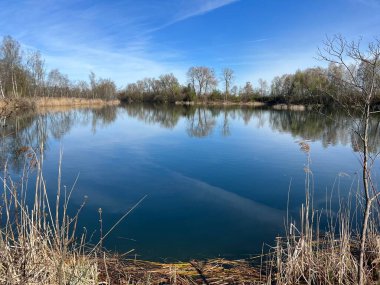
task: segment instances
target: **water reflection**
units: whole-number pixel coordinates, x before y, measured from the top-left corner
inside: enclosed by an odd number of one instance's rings
[[[2,166],[6,160],[15,173],[21,171],[24,163],[25,147],[31,147],[37,150],[42,143],[45,152],[44,173],[53,196],[56,184],[58,159],[61,146],[65,148],[62,172],[66,185],[70,185],[80,171],[80,177],[72,197],[72,203],[81,205],[84,195],[88,195],[87,214],[82,215],[83,223],[95,230],[98,225],[96,215],[98,208],[102,206],[105,225],[112,225],[126,210],[143,196],[149,194],[143,206],[129,218],[127,224],[117,229],[108,245],[112,249],[117,246],[127,251],[134,248],[145,257],[155,257],[191,258],[223,255],[237,257],[260,251],[263,242],[272,243],[273,239],[283,228],[283,218],[286,212],[289,184],[292,178],[292,191],[289,206],[290,212],[298,216],[300,204],[304,201],[304,169],[305,158],[294,141],[303,139],[321,142],[322,148],[316,143],[311,155],[315,155],[316,177],[315,205],[324,206],[326,194],[325,189],[332,185],[337,171],[344,171],[350,174],[357,170],[357,159],[348,155],[351,151],[346,145],[357,151],[361,148],[352,130],[360,120],[335,113],[302,112],[229,107],[165,106],[127,105],[122,107],[106,107],[91,109],[42,111],[2,119],[0,153]],[[371,151],[379,151],[379,117],[372,117],[370,129]],[[127,243],[125,237],[137,241]]]
[[[112,106],[73,110],[40,111],[39,113],[25,113],[21,115],[1,118],[0,135],[1,139],[0,159],[3,165],[7,159],[16,170],[21,168],[23,161],[23,147],[31,147],[36,150],[43,142],[45,150],[49,149],[48,141],[50,137],[60,141],[76,125],[91,126],[91,130],[95,134],[98,128],[102,128],[115,122],[119,114],[126,113],[128,117],[134,118],[147,124],[154,124],[166,129],[174,129],[180,121],[184,121],[187,136],[199,138],[210,136],[214,133],[224,136],[233,135],[234,130],[230,124],[237,120],[242,120],[246,126],[253,122],[256,128],[268,127],[275,131],[290,134],[296,138],[304,140],[321,141],[324,147],[331,145],[350,145],[354,151],[359,151],[361,147],[359,136],[352,131],[361,127],[359,118],[349,117],[337,112],[305,112],[278,110],[266,110],[244,107],[240,108],[230,107],[223,108],[215,107],[210,108],[191,106],[181,106],[127,105],[120,108]],[[370,149],[373,154],[379,152],[380,140],[380,123],[379,116],[373,116],[370,121],[369,134]]]
[[[2,117],[3,125],[0,129],[1,142],[0,147],[0,162],[3,166],[7,161],[9,166],[13,168],[16,172],[21,170],[24,162],[24,156],[26,147],[38,150],[42,144],[44,151],[49,151],[49,146],[48,141],[50,137],[58,140],[62,139],[76,124],[89,125],[91,124],[93,133],[95,133],[97,128],[106,126],[115,121],[117,117],[117,108],[112,106],[107,106],[100,108],[94,108],[71,110],[65,110],[61,111],[58,109],[54,111],[41,110],[37,113],[33,112],[29,112],[15,116],[6,117]]]
[[[186,109],[178,106],[158,105],[159,106],[151,105],[125,105],[124,108],[127,112],[128,116],[136,118],[149,124],[154,124],[158,123],[162,127],[171,129],[176,126],[181,116],[186,116],[187,114]]]
[[[110,106],[100,108],[78,109],[80,110],[28,113],[1,119],[2,123],[0,130],[1,139],[0,159],[3,165],[8,158],[14,168],[19,169],[23,162],[21,149],[26,146],[37,149],[41,142],[45,144],[45,149],[48,149],[47,141],[49,137],[59,140],[68,133],[75,124],[91,125],[92,132],[96,133],[97,128],[106,126],[113,123],[117,118],[118,112],[126,112],[129,117],[135,118],[147,124],[158,124],[161,128],[174,129],[182,118],[186,122],[186,133],[191,137],[201,138],[209,136],[217,129],[222,136],[230,136],[232,132],[230,125],[231,121],[242,119],[246,125],[255,120],[257,129],[266,125],[275,131],[289,133],[293,136],[304,140],[321,141],[324,147],[337,144],[350,145],[355,152],[361,149],[360,140],[353,130],[358,128],[359,118],[352,118],[336,112],[307,112],[276,110],[263,110],[245,107],[241,108],[227,107],[228,108],[184,106],[126,105],[121,108]],[[370,122],[369,132],[370,148],[373,153],[379,152],[380,140],[380,118],[373,116]]]
[[[171,129],[175,127],[181,117],[186,118],[187,124],[186,130],[189,136],[194,137],[203,137],[211,135],[216,128],[219,127],[223,136],[227,136],[231,135],[230,124],[230,120],[242,119],[247,126],[253,120],[256,120],[256,128],[262,128],[267,124],[272,130],[289,133],[304,140],[321,141],[325,147],[340,144],[345,145],[350,144],[354,151],[360,149],[360,141],[354,131],[359,129],[360,117],[349,117],[339,112],[333,112],[328,110],[320,111],[303,112],[297,111],[275,110],[270,109],[266,110],[244,107],[240,108],[232,107],[221,108],[217,107],[208,108],[204,107],[186,106],[177,106],[171,107],[135,105],[129,105],[124,107],[129,115],[150,124],[158,124],[163,127]],[[370,121],[369,134],[371,152],[378,152],[380,142],[379,138],[380,124],[380,116],[373,116]]]
[[[189,136],[196,137],[204,137],[210,135],[214,128],[215,128],[216,123],[215,116],[216,118],[215,113],[210,110],[203,108],[197,108],[187,116],[188,120],[187,128],[186,130],[189,135]]]

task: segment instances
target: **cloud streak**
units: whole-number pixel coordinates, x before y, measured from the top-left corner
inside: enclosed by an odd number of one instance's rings
[[[192,7],[188,7],[188,10],[178,15],[174,21],[174,23],[185,20],[189,18],[205,14],[214,10],[233,3],[239,1],[237,0],[209,0],[207,1],[199,0],[197,1],[193,1]]]
[[[164,29],[177,23],[184,21],[193,17],[200,16],[227,5],[240,1],[241,0],[194,0],[192,1],[184,1],[180,2],[178,11],[171,20],[167,22],[160,26],[156,27],[153,29],[149,30],[149,33]]]
[[[352,5],[342,5],[343,0],[326,3],[297,1],[290,3],[279,1],[199,0],[143,0],[135,1],[113,0],[112,5],[106,0],[22,0],[18,1],[0,1],[0,36],[11,35],[26,47],[39,50],[46,59],[48,69],[58,68],[75,80],[87,80],[89,71],[93,71],[99,76],[114,79],[119,86],[146,77],[156,77],[163,73],[173,72],[184,84],[186,71],[190,66],[199,65],[211,66],[217,70],[229,66],[236,71],[237,84],[244,84],[244,81],[254,81],[261,77],[268,79],[283,72],[291,72],[308,64],[312,64],[313,53],[326,33],[341,33],[348,37],[364,33],[366,37],[378,35],[377,27],[380,20],[378,8],[379,0],[349,0]],[[323,8],[322,17],[314,17],[315,10]],[[290,13],[295,16],[289,18]]]
[[[192,17],[203,15],[214,10],[237,1],[238,0],[199,0],[176,2],[170,1],[151,2],[147,1],[137,5],[122,1],[116,1],[110,6],[108,2],[100,1],[74,0],[66,1],[48,1],[43,3],[35,0],[28,0],[21,3],[0,3],[0,33],[4,35],[10,34],[26,46],[41,50],[46,60],[48,68],[58,68],[75,79],[87,79],[87,74],[91,70],[103,77],[111,77],[120,85],[148,76],[157,76],[162,73],[173,72],[180,72],[184,74],[184,60],[180,51],[167,47],[153,38],[156,31],[176,24]],[[23,17],[10,17],[14,14],[23,15]]]

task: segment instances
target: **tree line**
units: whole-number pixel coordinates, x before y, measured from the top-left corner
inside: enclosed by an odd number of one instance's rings
[[[165,102],[188,101],[210,101],[251,102],[256,101],[271,104],[315,104],[328,106],[337,103],[355,104],[360,96],[360,91],[352,84],[351,71],[354,67],[347,68],[336,63],[330,62],[327,68],[320,67],[308,68],[304,70],[298,70],[294,73],[274,77],[271,84],[260,78],[255,87],[250,81],[239,87],[234,84],[235,74],[231,68],[224,68],[218,77],[212,68],[204,66],[190,67],[187,73],[187,85],[181,85],[176,77],[172,74],[161,75],[158,79],[154,78],[145,78],[134,83],[128,84],[126,88],[119,93],[119,99],[130,102]],[[354,70],[356,80],[365,80],[365,65]],[[374,96],[373,101],[374,105],[380,105],[380,95],[378,91]],[[375,73],[380,83],[380,67]],[[217,89],[220,84],[222,89]]]
[[[57,69],[46,71],[45,62],[39,51],[22,50],[19,42],[9,36],[5,36],[2,41],[0,48],[0,98],[25,98],[48,97],[69,97],[110,99],[116,98],[117,92],[116,84],[110,79],[98,78],[92,71],[89,76],[89,82],[83,80],[77,81],[71,81],[67,75],[62,73]]]
[[[189,68],[186,74],[187,80],[185,85],[179,83],[178,79],[172,73],[164,74],[156,78],[145,78],[129,84],[124,88],[118,90],[115,83],[111,79],[97,78],[94,72],[90,72],[88,80],[71,81],[67,75],[62,73],[57,69],[46,71],[45,62],[39,51],[28,51],[22,50],[20,44],[10,36],[4,36],[0,48],[0,98],[70,97],[111,99],[118,98],[126,102],[148,102],[171,103],[179,101],[189,102],[193,101],[250,102],[258,101],[268,104],[306,104],[332,105],[337,102],[355,104],[361,92],[352,83],[352,75],[359,81],[366,77],[365,63],[358,68],[347,66],[334,62],[330,62],[327,68],[320,67],[308,68],[304,70],[298,70],[294,73],[274,77],[270,84],[265,80],[259,79],[257,83],[247,82],[242,86],[236,86],[235,81],[235,72],[230,68],[224,68],[217,74],[213,68],[205,66],[194,66]],[[374,105],[380,105],[380,95],[377,91],[372,101]],[[380,82],[380,68],[376,68],[376,79]]]

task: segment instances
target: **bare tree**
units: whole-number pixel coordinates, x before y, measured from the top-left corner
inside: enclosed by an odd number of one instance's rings
[[[1,86],[2,92],[6,94],[12,93],[14,97],[18,95],[17,74],[18,69],[20,69],[22,59],[21,54],[20,44],[10,36],[5,36],[0,47],[0,54],[2,69],[2,74],[0,74],[3,77],[1,81]]]
[[[222,80],[224,83],[225,88],[225,92],[224,97],[226,102],[227,100],[227,98],[230,93],[230,87],[234,79],[234,72],[232,69],[228,68],[224,68],[222,71]]]
[[[267,81],[266,81],[261,78],[258,81],[259,86],[259,90],[260,96],[262,96],[266,95],[268,90],[268,86]]]
[[[76,97],[82,97],[84,98],[89,96],[90,92],[89,85],[86,81],[82,80],[81,80],[76,83],[76,88],[78,91],[78,96]]]
[[[282,81],[280,77],[279,76],[275,76],[272,81],[271,86],[271,91],[270,91],[272,96],[277,96],[282,95]]]
[[[70,86],[70,82],[67,75],[62,74],[58,69],[54,69],[49,72],[48,77],[48,85],[51,96],[56,97],[62,97],[66,96]]]
[[[245,100],[245,101],[250,99],[254,94],[254,90],[252,85],[251,82],[248,81],[240,91],[241,92],[239,92],[242,99]]]
[[[352,107],[361,114],[360,120],[354,130],[360,141],[362,172],[363,193],[365,204],[361,229],[360,254],[359,258],[358,279],[358,284],[362,285],[365,284],[364,264],[366,243],[369,220],[372,209],[372,205],[379,195],[371,181],[371,167],[376,156],[372,156],[369,150],[369,126],[370,116],[375,112],[371,109],[375,95],[380,91],[380,40],[378,39],[368,44],[367,48],[364,52],[361,47],[361,40],[349,42],[339,34],[325,40],[323,49],[319,50],[319,54],[320,58],[332,64],[337,65],[340,69],[345,71],[345,76],[341,76],[339,80],[342,86],[349,86],[355,93],[349,95],[354,96],[347,102],[352,102],[351,106],[347,106],[346,101],[341,100],[339,96],[338,101],[347,111],[351,116]]]
[[[217,88],[218,82],[217,78],[216,78],[214,70],[209,68],[208,71],[207,73],[206,71],[206,79],[205,90],[205,94],[208,94]]]
[[[237,96],[238,94],[238,88],[235,84],[231,89],[231,93],[233,96]]]
[[[35,52],[30,52],[27,59],[27,65],[30,77],[31,84],[30,84],[31,94],[34,98],[38,95],[42,95],[41,93],[43,89],[44,85],[45,77],[44,60],[43,60],[41,55],[39,51]]]
[[[189,83],[190,83],[197,94],[199,96],[205,95],[217,86],[217,80],[215,76],[214,70],[208,67],[200,66],[196,67],[192,67],[188,69],[187,75]]]
[[[116,93],[116,86],[114,82],[110,79],[106,79],[100,78],[97,83],[96,93],[98,94],[99,98],[102,98],[108,100],[113,99]]]

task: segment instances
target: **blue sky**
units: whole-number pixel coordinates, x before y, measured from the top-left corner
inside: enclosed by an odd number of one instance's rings
[[[10,35],[20,42],[24,48],[40,50],[45,58],[47,69],[58,68],[74,80],[87,79],[90,71],[94,71],[98,76],[114,79],[119,88],[144,77],[156,77],[164,73],[174,73],[183,84],[186,80],[186,71],[190,66],[203,65],[213,67],[217,73],[224,67],[230,67],[235,71],[236,77],[235,83],[240,85],[249,80],[255,85],[260,77],[270,81],[274,76],[304,68],[323,64],[315,59],[317,48],[322,42],[326,35],[341,34],[349,39],[356,39],[362,35],[365,42],[380,36],[380,0],[200,0],[23,0],[0,0],[0,36]]]

